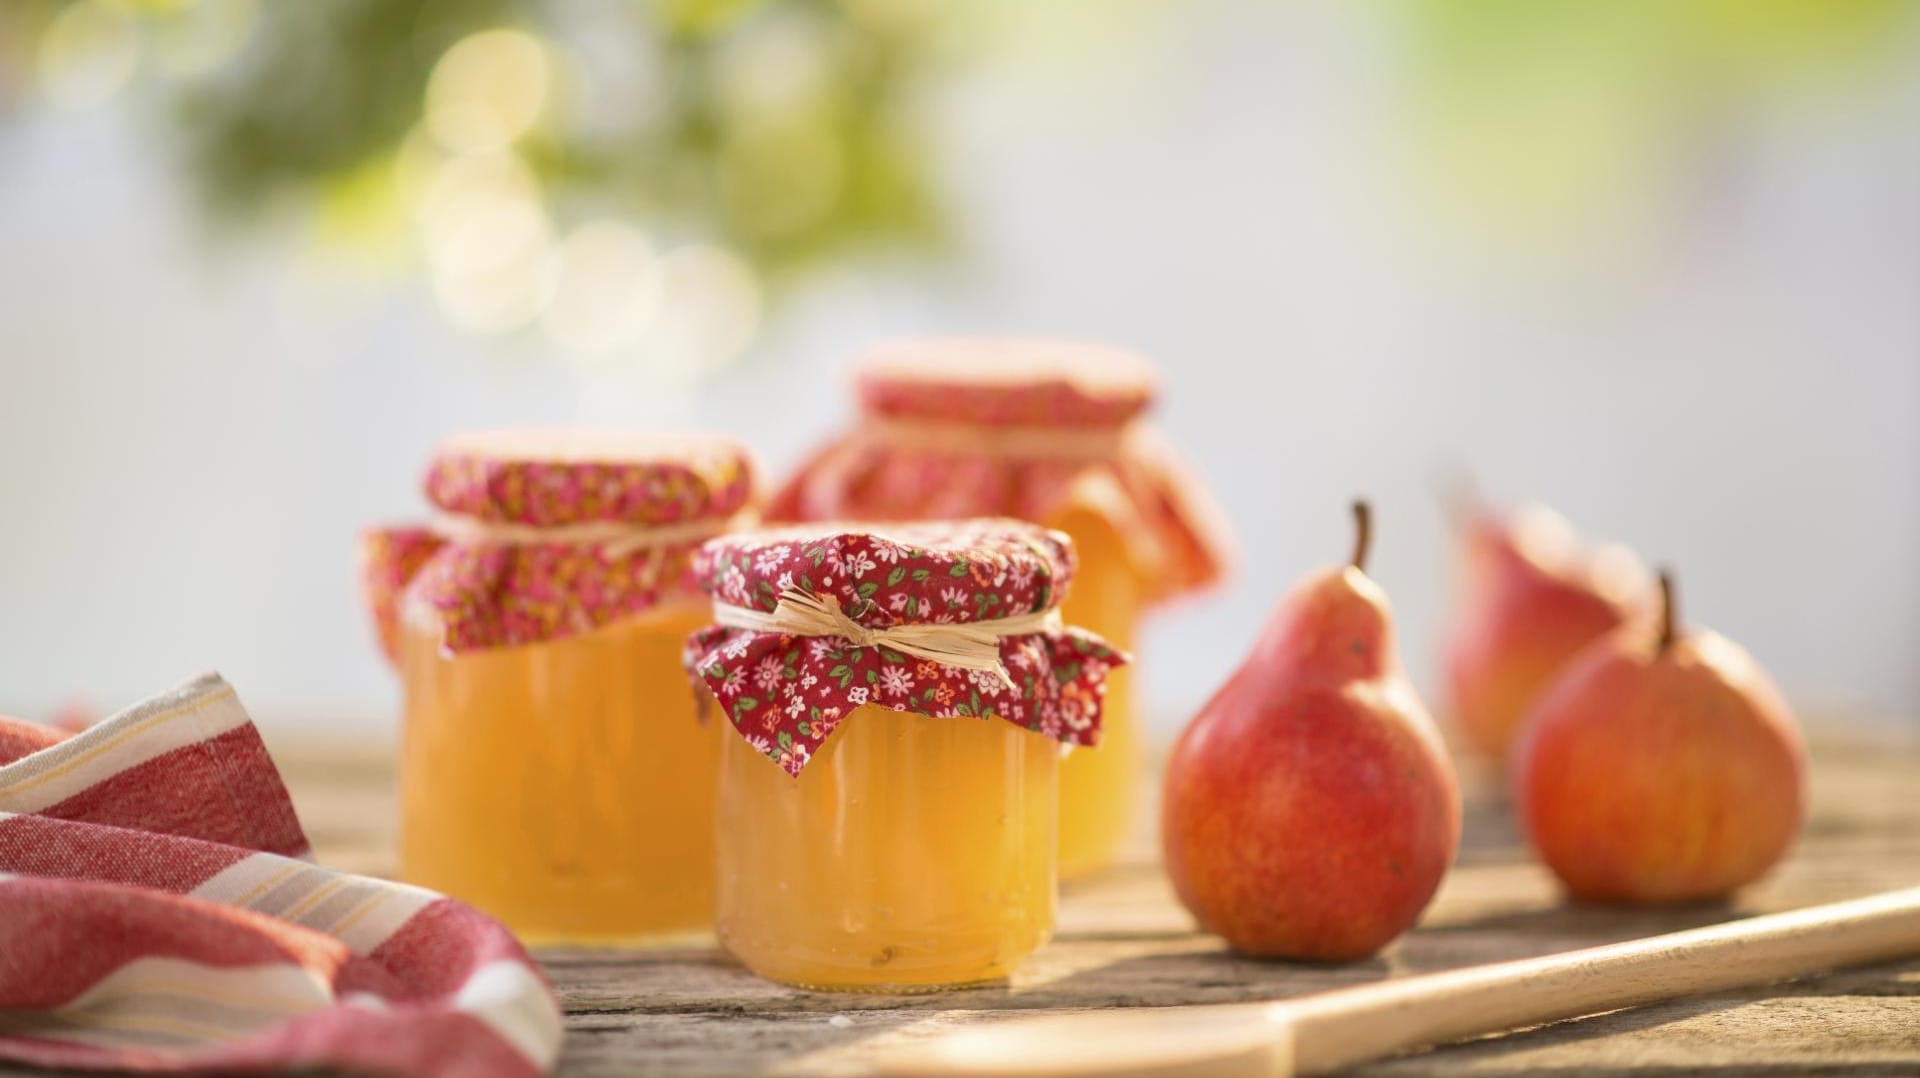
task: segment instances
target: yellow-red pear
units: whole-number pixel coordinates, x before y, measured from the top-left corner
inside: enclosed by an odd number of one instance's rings
[[[1450,723],[1468,745],[1495,763],[1503,763],[1521,717],[1568,661],[1587,645],[1630,622],[1651,619],[1654,581],[1636,557],[1619,544],[1593,545],[1583,542],[1563,518],[1543,506],[1527,505],[1505,514],[1477,508],[1463,530],[1460,578],[1452,616],[1444,631],[1443,661]]]
[[[1460,801],[1452,765],[1397,656],[1387,595],[1363,572],[1369,526],[1365,505],[1356,505],[1359,535],[1352,563],[1313,573],[1284,598],[1246,660],[1184,731],[1170,760],[1163,796],[1162,834],[1167,872],[1180,898],[1201,925],[1249,955],[1314,960],[1352,959],[1372,955],[1414,924],[1453,859],[1459,843]]]
[[[1575,659],[1526,717],[1513,759],[1513,799],[1532,845],[1573,896],[1590,901],[1658,903],[1717,898],[1760,877],[1782,858],[1800,831],[1805,812],[1805,751],[1800,731],[1775,685],[1747,652],[1718,633],[1676,628],[1671,579],[1662,576],[1663,613],[1658,625],[1630,625],[1592,645]]]

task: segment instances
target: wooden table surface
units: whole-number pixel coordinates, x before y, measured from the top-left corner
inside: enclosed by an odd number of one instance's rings
[[[1195,933],[1152,860],[1147,834],[1123,867],[1064,891],[1058,934],[1007,986],[919,996],[828,994],[794,990],[759,980],[710,947],[693,945],[640,953],[541,951],[568,1016],[561,1075],[855,1073],[873,1047],[1020,1012],[1243,1001],[1287,997],[1376,979],[1564,950],[1920,883],[1920,745],[1829,737],[1815,745],[1811,824],[1793,857],[1776,875],[1728,905],[1652,912],[1567,906],[1548,875],[1528,857],[1502,804],[1470,780],[1463,853],[1421,926],[1378,959],[1335,967],[1259,962],[1227,955],[1216,939]],[[1920,961],[1831,975],[1817,980],[1617,1012],[1403,1057],[1354,1072],[1386,1076],[1551,1073],[1559,1075],[1920,1074]],[[375,759],[282,748],[278,754],[323,864],[364,872],[391,872],[391,772]]]

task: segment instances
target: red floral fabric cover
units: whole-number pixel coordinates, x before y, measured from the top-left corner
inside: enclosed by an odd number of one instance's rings
[[[401,602],[407,585],[445,542],[429,528],[408,526],[369,530],[361,535],[359,556],[362,590],[375,624],[381,649],[390,662],[398,663]]]
[[[959,669],[897,652],[884,645],[857,647],[844,637],[803,637],[713,625],[690,636],[684,657],[691,672],[718,700],[741,736],[795,776],[843,719],[861,705],[874,704],[931,717],[996,717],[1067,743],[1096,745],[1108,672],[1129,659],[1086,630],[1064,627],[1002,638],[999,654],[1014,683],[1009,687],[993,673]],[[785,590],[834,596],[849,619],[869,628],[988,621],[1057,608],[1075,566],[1071,541],[1061,533],[1005,518],[878,527],[840,524],[742,532],[711,540],[696,555],[695,573],[717,602],[771,612]]]
[[[701,592],[691,573],[691,557],[705,533],[667,545],[446,539],[432,529],[413,526],[376,529],[362,537],[362,585],[384,647],[392,657],[406,610],[417,603],[443,626],[443,647],[453,653],[563,639]],[[442,512],[482,524],[554,528],[612,522],[643,528],[713,523],[716,532],[752,502],[755,475],[745,447],[722,437],[664,437],[593,431],[501,431],[460,436],[445,443],[429,466],[424,485],[428,500]]]
[[[1140,419],[1155,395],[1153,367],[1131,353],[1086,344],[1014,339],[904,342],[872,352],[858,367],[854,385],[864,421],[811,456],[774,495],[767,514],[769,521],[938,519],[996,515],[1049,523],[1078,498],[1106,514],[1127,542],[1152,600],[1168,599],[1208,585],[1224,574],[1232,542],[1222,516],[1169,446]],[[1095,436],[1075,452],[1010,452],[1007,434],[1015,430],[1028,437],[1036,430]],[[941,438],[915,439],[914,425],[938,426]],[[974,436],[956,446],[954,434]]]

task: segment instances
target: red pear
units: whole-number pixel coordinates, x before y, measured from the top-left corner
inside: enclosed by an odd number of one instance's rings
[[[1355,504],[1358,537],[1351,564],[1314,573],[1281,602],[1251,654],[1184,731],[1174,750],[1164,784],[1162,831],[1166,868],[1178,896],[1201,925],[1248,955],[1317,960],[1352,959],[1372,955],[1412,926],[1431,898],[1459,847],[1460,805],[1457,783],[1439,736],[1398,661],[1387,596],[1363,571],[1370,529],[1367,507]]]
[[[1503,762],[1518,724],[1539,693],[1580,649],[1630,621],[1651,619],[1653,579],[1634,555],[1619,544],[1591,545],[1582,542],[1563,518],[1543,506],[1529,505],[1503,515],[1477,510],[1464,530],[1461,581],[1452,621],[1444,634],[1444,663],[1452,723],[1472,747],[1496,762]]]
[[[1728,639],[1707,631],[1676,632],[1672,582],[1661,576],[1662,614],[1657,626],[1628,626],[1588,648],[1558,679],[1527,717],[1514,754],[1513,797],[1533,846],[1574,897],[1594,901],[1657,903],[1717,898],[1761,876],[1782,857],[1798,834],[1804,818],[1805,749],[1796,723],[1777,689],[1748,653]]]

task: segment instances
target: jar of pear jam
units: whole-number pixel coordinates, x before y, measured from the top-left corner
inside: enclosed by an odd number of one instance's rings
[[[531,943],[624,944],[708,929],[712,919],[713,807],[720,748],[718,724],[701,722],[687,690],[680,656],[686,636],[708,620],[710,605],[690,575],[698,543],[723,531],[747,503],[753,486],[745,452],[730,440],[583,432],[495,432],[458,437],[443,445],[429,469],[426,494],[440,512],[433,530],[378,532],[368,540],[370,593],[394,623],[385,627],[403,683],[400,856],[403,878],[470,902],[497,917]]]
[[[1067,622],[1087,627],[1118,648],[1133,649],[1138,625],[1154,604],[1212,582],[1222,571],[1229,543],[1220,515],[1142,417],[1154,398],[1157,376],[1145,359],[1117,349],[1063,341],[1009,339],[903,341],[870,352],[855,367],[859,413],[851,430],[809,459],[771,500],[772,520],[911,520],[991,514],[1023,518],[1070,534],[1079,552],[1078,582],[1062,608]],[[1122,669],[1108,683],[1100,752],[1070,752],[1061,766],[1060,867],[1064,878],[1083,875],[1112,864],[1137,821],[1135,800],[1143,778],[1141,723],[1131,669]]]
[[[828,990],[922,991],[1003,979],[1051,934],[1056,900],[1059,767],[1063,744],[1097,754],[1107,677],[1125,659],[1091,633],[1061,625],[1059,603],[1074,570],[1071,542],[1065,535],[1007,519],[879,527],[831,524],[728,535],[703,547],[697,570],[713,594],[715,624],[690,638],[687,663],[710,702],[725,715],[718,794],[716,930],[724,947],[757,974],[783,983]]]

